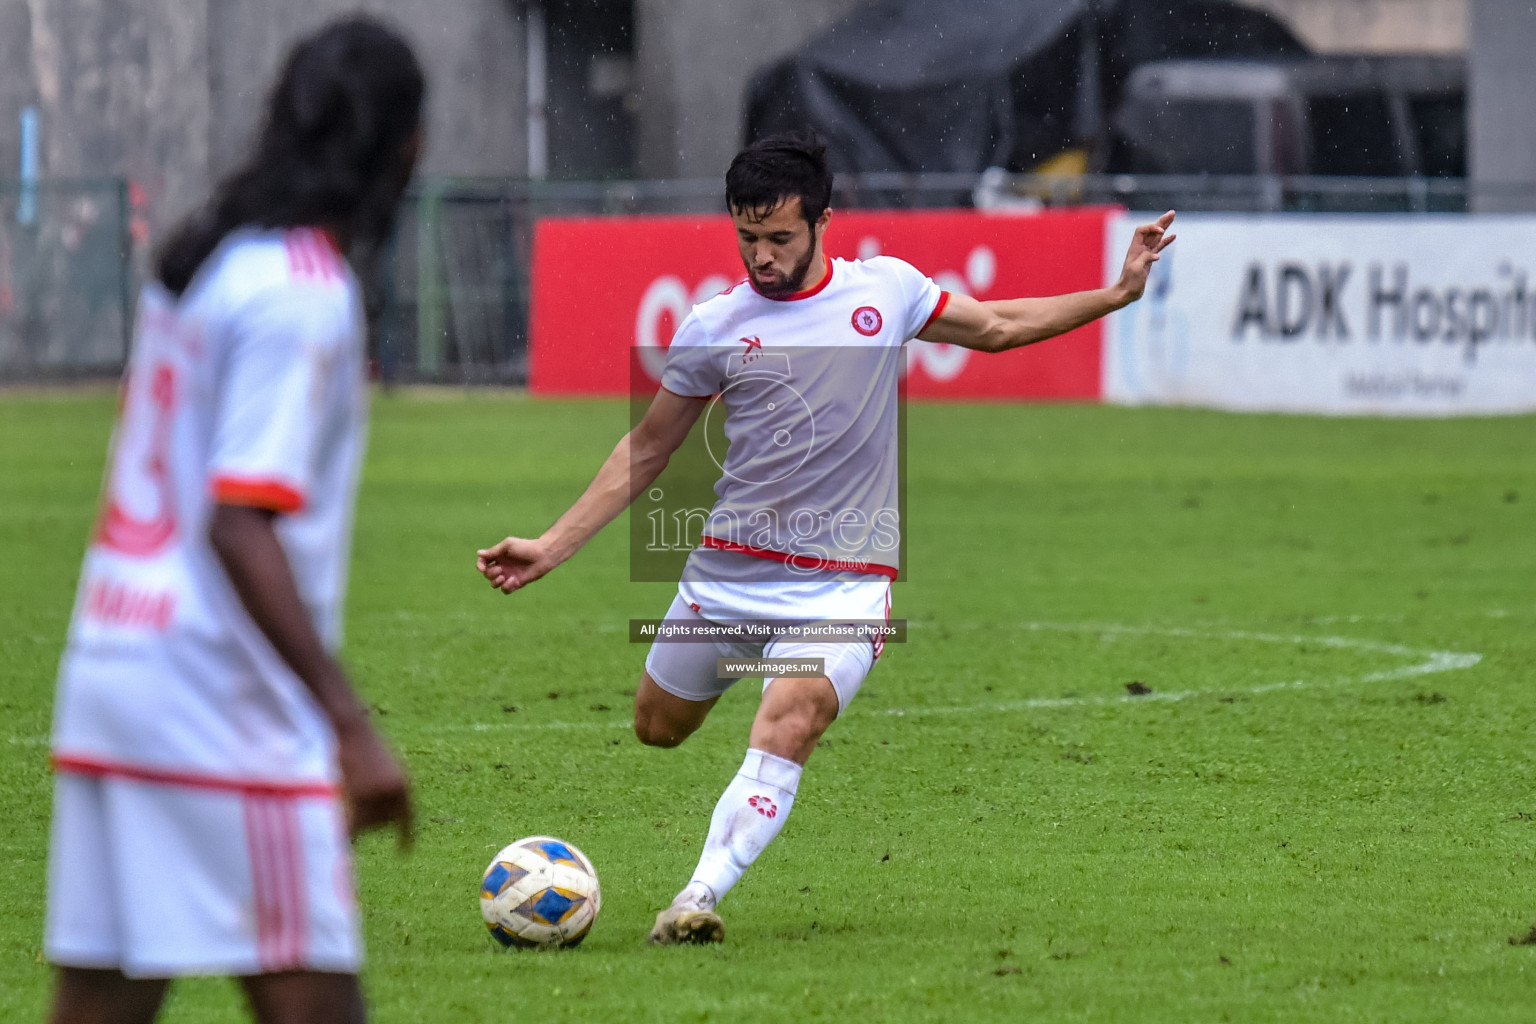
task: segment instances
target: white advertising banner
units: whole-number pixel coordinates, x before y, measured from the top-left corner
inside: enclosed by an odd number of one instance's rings
[[[1414,215],[1280,215],[1184,214],[1174,224],[1178,238],[1156,266],[1144,300],[1111,317],[1104,340],[1103,399],[1116,404],[1187,405],[1235,410],[1421,416],[1515,413],[1536,410],[1536,216]],[[1136,225],[1155,219],[1156,214],[1127,213],[1108,222],[1106,274],[1113,280]]]

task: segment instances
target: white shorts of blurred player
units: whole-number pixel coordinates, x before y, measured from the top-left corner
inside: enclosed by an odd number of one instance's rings
[[[293,970],[357,973],[362,957],[349,845],[340,802],[329,788],[213,788],[205,782],[168,784],[139,779],[60,772],[56,779],[49,866],[45,954],[57,966],[118,969],[131,978],[167,978],[198,975],[242,976]]]
[[[740,660],[764,658],[797,660],[824,659],[826,675],[836,692],[840,714],[847,709],[879,655],[879,642],[868,639],[846,642],[807,641],[777,638],[763,642],[741,642],[728,640],[690,641],[658,641],[653,643],[645,663],[646,671],[661,689],[685,700],[702,701],[718,697],[736,682],[736,678],[719,678],[717,661],[722,658]],[[707,622],[682,596],[675,597],[664,619],[668,623],[701,624]],[[773,679],[764,678],[765,691]]]

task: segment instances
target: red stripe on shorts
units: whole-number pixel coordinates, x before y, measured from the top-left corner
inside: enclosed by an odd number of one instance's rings
[[[291,968],[303,967],[307,926],[307,912],[301,825],[297,808],[292,801],[282,801],[273,808],[280,816],[283,841],[282,860],[286,885],[288,940],[285,950],[287,961],[283,966]]]
[[[273,898],[272,865],[269,830],[266,823],[265,802],[257,798],[248,797],[242,804],[252,883],[252,897],[255,913],[258,968],[264,972],[269,971],[274,960],[272,953],[273,937],[279,926],[280,911]]]
[[[301,828],[296,803],[292,800],[249,796],[243,804],[252,877],[257,933],[258,966],[263,973],[303,968],[306,953],[307,909]]]

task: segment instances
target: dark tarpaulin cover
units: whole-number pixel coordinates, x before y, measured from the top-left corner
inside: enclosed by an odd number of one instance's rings
[[[749,141],[782,131],[812,129],[826,139],[835,171],[974,172],[996,165],[1023,171],[1070,146],[1095,144],[1129,70],[1147,61],[1204,56],[1238,57],[1304,55],[1307,49],[1271,15],[1222,0],[871,0],[798,52],[758,72],[748,88],[746,136]]]

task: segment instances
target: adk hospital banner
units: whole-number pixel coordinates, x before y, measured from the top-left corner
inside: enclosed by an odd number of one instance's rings
[[[913,398],[1096,401],[1135,405],[1187,405],[1236,410],[1368,415],[1444,416],[1536,411],[1536,217],[1429,215],[1180,215],[1173,230],[1180,236],[1158,264],[1144,300],[1098,324],[1023,350],[991,356],[923,342],[908,345],[908,392]],[[529,387],[537,394],[623,395],[631,390],[631,358],[656,383],[672,333],[691,308],[743,277],[729,220],[720,215],[544,219],[535,236]],[[839,211],[829,230],[828,253],[849,258],[885,253],[904,257],[947,289],[986,299],[1059,293],[1114,280],[1135,227],[1157,215],[1092,208],[1025,215],[954,211]]]
[[[1536,217],[1433,215],[1181,215],[1175,229],[1178,239],[1164,256],[1143,301],[1112,317],[1105,335],[1103,400],[1123,404],[1170,404],[1238,410],[1419,416],[1490,414],[1536,411]],[[1132,213],[1111,219],[1106,239],[1106,278],[1119,271],[1112,254],[1123,252],[1136,226],[1153,216]]]

